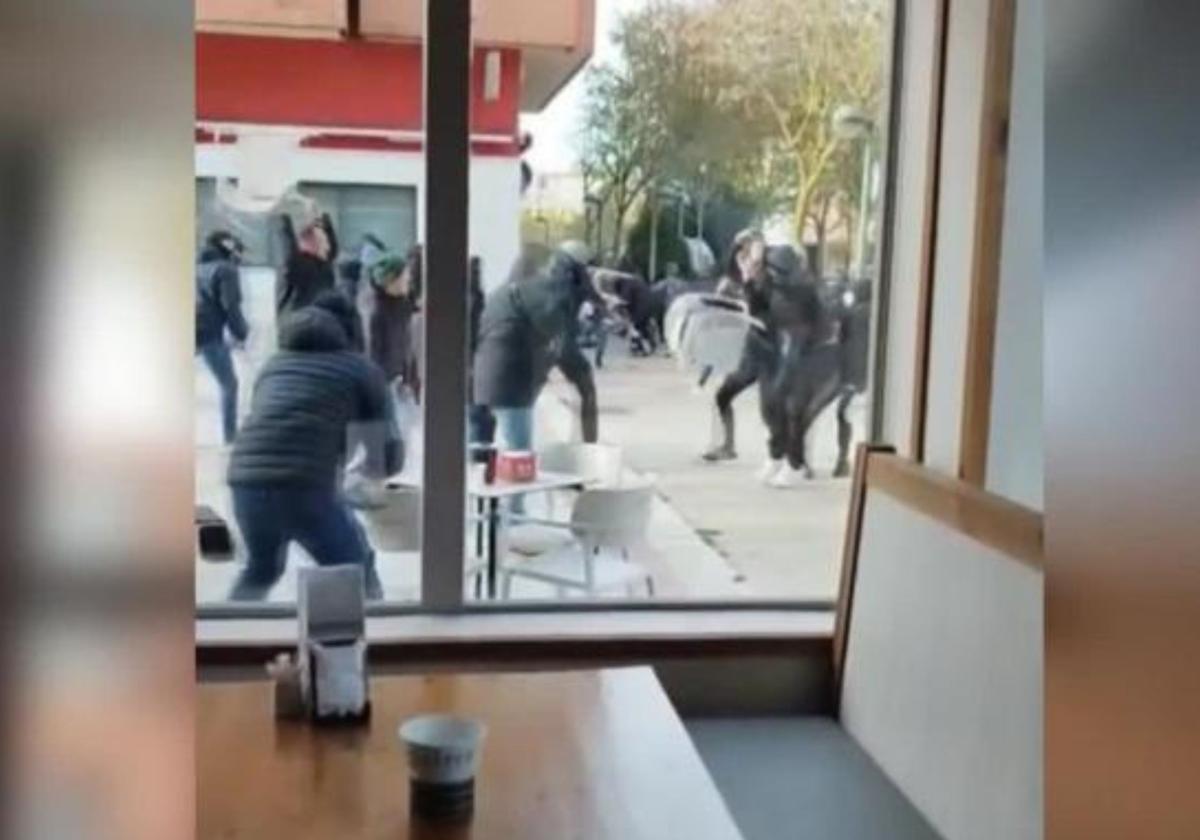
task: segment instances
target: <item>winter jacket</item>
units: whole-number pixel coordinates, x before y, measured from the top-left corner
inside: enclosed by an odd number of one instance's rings
[[[374,297],[368,327],[368,351],[370,359],[383,370],[389,382],[398,378],[411,379],[414,361],[412,350],[412,319],[417,307],[410,296],[393,296],[377,286],[373,286]]]
[[[366,446],[368,474],[378,477],[394,472],[397,464],[389,463],[387,391],[383,373],[363,356],[348,351],[346,335],[333,314],[313,306],[285,316],[279,327],[280,350],[265,364],[255,384],[250,413],[239,430],[230,461],[227,479],[231,485],[282,485],[337,489],[349,434],[356,434]],[[393,445],[390,460],[400,457]]]
[[[559,254],[547,270],[528,278],[511,280],[497,289],[487,298],[480,321],[478,342],[473,365],[474,403],[495,408],[527,408],[533,405],[549,370],[555,363],[562,349],[568,328],[574,325],[583,302],[594,295],[586,270],[581,264]]]
[[[322,259],[300,250],[291,219],[287,214],[283,214],[280,221],[280,233],[285,259],[282,269],[278,275],[276,287],[276,309],[278,315],[293,312],[311,304],[321,292],[336,288],[335,263],[338,251],[337,239],[330,217],[326,214],[320,219],[330,242],[330,251],[327,259]]]
[[[197,347],[223,340],[227,329],[236,341],[246,341],[249,329],[241,308],[242,298],[238,265],[217,248],[208,246],[202,253],[196,270],[195,337]]]
[[[362,319],[360,314],[352,302],[343,292],[336,290],[327,290],[318,294],[311,305],[318,308],[323,309],[333,315],[337,320],[348,340],[348,349],[357,353],[365,353],[366,347]]]

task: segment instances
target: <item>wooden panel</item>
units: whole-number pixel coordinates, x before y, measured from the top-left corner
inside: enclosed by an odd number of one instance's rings
[[[871,487],[866,501],[853,613],[839,714],[840,722],[946,840],[1041,840],[1042,807],[1042,573]]]
[[[955,530],[1036,568],[1041,568],[1043,563],[1043,518],[1041,514],[1004,498],[988,493],[975,485],[954,479],[894,455],[875,454],[870,456],[867,471],[867,486],[884,492],[912,508],[936,519]]]
[[[981,486],[985,482],[991,415],[993,364],[1003,232],[1005,186],[1007,171],[1007,139],[1011,100],[1012,61],[1015,20],[1015,0],[990,0],[978,167],[976,207],[962,417],[959,474],[965,481]]]
[[[276,724],[272,717],[270,686],[267,682],[200,685],[197,690],[197,836],[204,838],[430,838],[521,838],[527,840],[573,838],[735,840],[740,836],[684,728],[649,668],[572,673],[376,678],[372,684],[374,718],[368,730],[324,730],[301,724]],[[477,792],[477,809],[472,825],[449,829],[409,822],[405,761],[395,736],[399,723],[411,715],[433,711],[447,711],[479,717],[489,726]]]
[[[918,298],[916,346],[911,433],[909,451],[914,459],[923,461],[926,422],[932,321],[933,293],[937,239],[938,200],[941,168],[942,130],[945,107],[945,81],[949,0],[937,0],[937,18],[935,24],[935,61],[930,83],[933,89],[930,105],[922,245]]]
[[[852,482],[852,491],[846,529],[832,651],[832,660],[834,676],[835,708],[839,708],[849,630],[853,605],[853,599],[867,487],[867,470],[872,453],[883,453],[892,451],[890,447],[874,447],[862,443],[858,448]]]

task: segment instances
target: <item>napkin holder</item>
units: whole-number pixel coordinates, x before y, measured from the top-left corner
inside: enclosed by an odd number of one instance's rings
[[[365,621],[365,598],[363,569],[358,566],[338,566],[325,568],[303,568],[300,574],[298,596],[299,633],[298,656],[302,697],[313,722],[324,724],[360,724],[370,719],[370,708]]]

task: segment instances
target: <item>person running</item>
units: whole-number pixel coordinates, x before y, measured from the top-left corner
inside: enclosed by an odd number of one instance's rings
[[[289,543],[299,542],[319,565],[358,565],[364,569],[367,598],[382,598],[382,587],[375,568],[374,555],[363,530],[343,496],[341,485],[348,440],[355,433],[366,448],[366,473],[380,480],[396,470],[388,461],[386,383],[382,372],[362,355],[350,351],[346,332],[333,313],[314,306],[283,315],[279,329],[280,349],[265,364],[255,386],[252,407],[234,445],[227,474],[236,518],[249,556],[230,593],[230,600],[263,600],[285,571]]]
[[[223,440],[225,444],[233,443],[237,430],[238,396],[239,385],[226,333],[239,345],[243,345],[249,334],[249,328],[242,311],[242,298],[239,267],[244,249],[242,242],[227,231],[219,230],[209,236],[200,254],[195,277],[195,332],[196,354],[200,356],[216,380],[220,389]]]
[[[280,231],[285,257],[284,265],[277,279],[276,292],[276,305],[277,317],[309,306],[321,292],[335,288],[336,281],[334,265],[338,252],[338,243],[331,218],[326,212],[318,220],[305,225],[297,236],[290,215],[283,213],[280,220]]]

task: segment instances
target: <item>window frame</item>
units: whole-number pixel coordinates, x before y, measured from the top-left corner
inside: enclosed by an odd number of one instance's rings
[[[471,0],[425,0],[424,66],[425,178],[417,198],[425,210],[425,276],[443,278],[426,286],[422,412],[438,419],[436,424],[424,423],[424,445],[420,600],[416,602],[381,602],[369,604],[366,611],[372,619],[438,615],[473,616],[491,615],[677,613],[784,611],[825,613],[835,609],[836,593],[825,599],[634,600],[611,603],[560,601],[485,602],[467,600],[464,579],[465,555],[461,529],[466,517],[466,479],[467,331],[468,319],[466,286],[469,246]],[[891,0],[891,36],[887,57],[887,101],[884,121],[880,237],[874,260],[878,280],[874,303],[869,394],[873,405],[867,434],[872,442],[880,439],[886,322],[890,284],[896,178],[895,167],[901,108],[904,29],[909,0]],[[197,622],[295,619],[295,603],[205,603],[196,605]]]

